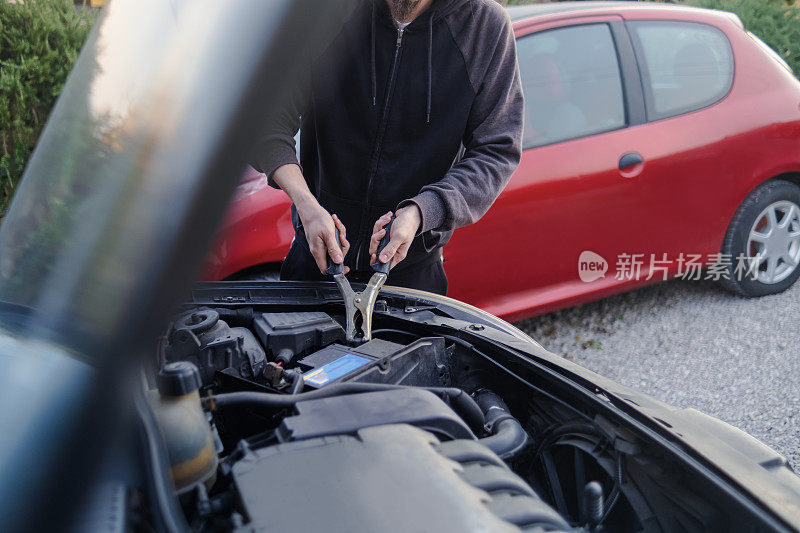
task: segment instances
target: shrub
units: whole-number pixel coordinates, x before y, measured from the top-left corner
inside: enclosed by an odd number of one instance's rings
[[[747,29],[757,35],[780,55],[792,68],[796,75],[800,75],[800,5],[796,2],[790,3],[783,0],[685,0],[686,4],[734,12],[739,16]]]
[[[0,0],[0,217],[4,213],[32,150],[96,17],[95,11],[74,5],[73,0],[27,0],[15,3]]]

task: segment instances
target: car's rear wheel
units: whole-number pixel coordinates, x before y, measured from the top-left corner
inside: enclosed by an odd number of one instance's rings
[[[772,180],[761,185],[748,196],[736,212],[726,234],[721,251],[728,259],[728,279],[721,279],[724,286],[733,292],[746,297],[755,297],[782,292],[792,285],[800,276],[800,187],[790,182],[782,180]]]

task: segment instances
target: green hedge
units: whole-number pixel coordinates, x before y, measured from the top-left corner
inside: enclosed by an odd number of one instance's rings
[[[742,20],[746,28],[757,35],[784,58],[794,71],[796,75],[800,75],[800,5],[795,1],[792,5],[784,0],[685,0],[686,4],[728,11],[737,14]]]
[[[32,150],[96,17],[96,10],[75,6],[73,0],[26,0],[22,3],[11,3],[6,0],[0,0],[0,217],[4,213]]]

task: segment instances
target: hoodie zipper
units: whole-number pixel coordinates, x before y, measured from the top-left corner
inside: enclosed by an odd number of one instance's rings
[[[368,207],[371,199],[374,186],[374,182],[380,157],[383,139],[387,130],[388,114],[391,100],[394,88],[404,32],[404,29],[398,28],[395,49],[388,82],[384,106],[383,107],[371,163],[367,187],[365,207],[362,210],[360,234],[356,259],[356,269],[359,269],[361,265],[361,257],[365,242],[368,221],[366,220],[368,212]]]

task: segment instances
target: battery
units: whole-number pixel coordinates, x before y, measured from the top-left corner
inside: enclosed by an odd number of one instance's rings
[[[348,353],[314,370],[308,371],[303,377],[305,384],[317,387],[321,387],[346,375],[368,364],[371,360],[351,353]]]
[[[303,378],[306,386],[318,388],[333,382],[340,381],[350,374],[372,362],[402,350],[405,346],[380,339],[374,339],[357,347],[349,347],[339,344],[332,344],[298,361],[298,366],[304,371]]]

